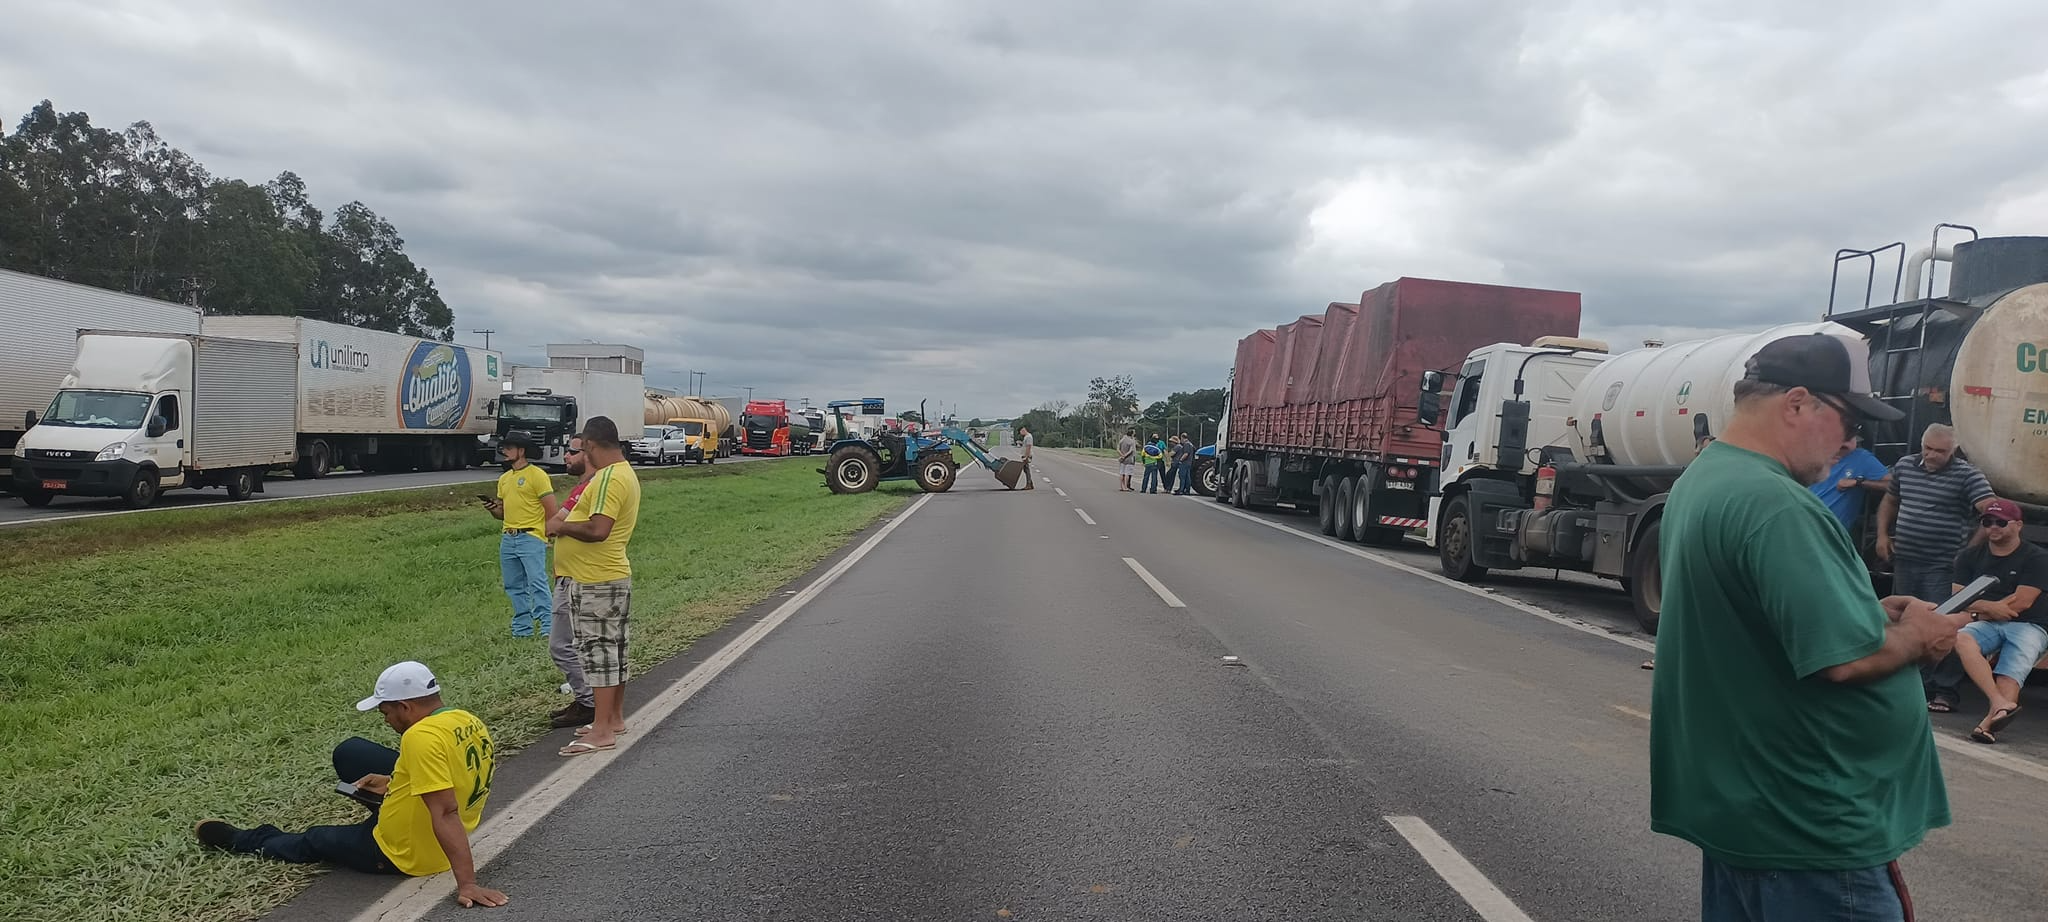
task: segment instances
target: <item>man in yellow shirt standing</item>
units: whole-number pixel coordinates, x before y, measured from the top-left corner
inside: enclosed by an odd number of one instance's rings
[[[586,463],[594,472],[574,508],[554,529],[557,568],[565,578],[576,644],[587,684],[594,690],[595,718],[577,731],[580,738],[558,751],[564,757],[615,749],[617,734],[624,732],[623,685],[627,678],[631,585],[631,567],[625,550],[637,523],[641,492],[637,477],[624,456],[618,429],[611,419],[601,416],[590,418],[580,434]]]
[[[397,752],[357,736],[344,742],[333,751],[337,777],[382,800],[373,817],[351,826],[315,826],[301,833],[286,833],[269,824],[243,830],[218,819],[202,820],[194,830],[204,846],[292,863],[329,863],[367,873],[426,876],[452,870],[458,887],[456,897],[461,906],[502,906],[508,901],[504,893],[478,885],[468,837],[480,823],[496,766],[490,731],[471,713],[444,705],[438,680],[425,665],[408,660],[385,669],[369,697],[356,704],[359,711],[378,710],[400,739]]]
[[[538,446],[526,433],[514,431],[505,436],[500,446],[508,467],[497,482],[497,500],[486,505],[493,516],[503,522],[500,552],[503,587],[513,606],[511,630],[514,637],[549,636],[553,606],[547,560],[548,546],[543,536],[547,521],[558,508],[550,475],[528,461]]]

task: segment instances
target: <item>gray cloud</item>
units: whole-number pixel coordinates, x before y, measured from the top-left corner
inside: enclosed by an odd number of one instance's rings
[[[1079,393],[1090,375],[1132,372],[1146,398],[1223,381],[1236,338],[1405,274],[1583,290],[1589,330],[1622,340],[1710,332],[1817,315],[1833,249],[1920,235],[1938,219],[1975,219],[1987,232],[2036,233],[2048,225],[2048,84],[2032,42],[2048,30],[2048,8],[2007,0],[1956,11],[1905,2],[1867,4],[1860,19],[1763,3],[1286,2],[1253,8],[1191,3],[808,3],[356,4],[341,6],[16,3],[0,43],[0,97],[21,111],[45,96],[111,125],[144,118],[219,174],[260,181],[285,168],[301,173],[325,208],[359,198],[393,221],[458,313],[458,330],[489,327],[513,358],[533,359],[547,340],[618,339],[646,347],[655,384],[706,369],[714,387],[818,398],[879,393],[906,404],[928,396],[988,416]]]

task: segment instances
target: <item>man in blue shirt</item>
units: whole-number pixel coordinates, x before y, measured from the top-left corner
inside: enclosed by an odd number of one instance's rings
[[[1865,492],[1885,493],[1889,484],[1889,468],[1862,446],[1858,439],[1851,442],[1853,448],[1838,459],[1825,479],[1810,488],[1844,526],[1853,532],[1863,513]]]

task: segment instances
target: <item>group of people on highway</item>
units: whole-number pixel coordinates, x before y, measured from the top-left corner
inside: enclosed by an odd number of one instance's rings
[[[1696,844],[1702,850],[1701,913],[1705,922],[1770,922],[1817,919],[1898,922],[1914,918],[1911,899],[1896,859],[1952,819],[1926,710],[1940,710],[1942,675],[1958,666],[1985,690],[1993,711],[1973,735],[1987,743],[2018,710],[2017,687],[2042,651],[2034,608],[2044,577],[2039,551],[2020,540],[2019,506],[1994,496],[1982,476],[1957,457],[1954,432],[1938,426],[1924,433],[1922,451],[1889,468],[1853,458],[1864,424],[1902,420],[1899,410],[1871,396],[1865,343],[1851,335],[1809,334],[1774,340],[1755,355],[1736,387],[1734,417],[1676,481],[1662,518],[1662,593],[1651,723],[1652,828]],[[1877,598],[1843,512],[1808,487],[1831,481],[1835,499],[1883,490],[1876,549],[1899,573],[1894,596]],[[1936,605],[1984,572],[2000,578],[1991,595],[1951,614]],[[1965,546],[1971,524],[1978,526],[1978,542]]]
[[[1162,440],[1156,432],[1147,441],[1139,443],[1136,428],[1129,428],[1119,442],[1120,492],[1159,493],[1162,485],[1169,494],[1188,495],[1193,492],[1193,471],[1198,445],[1184,433]],[[1141,485],[1134,487],[1133,478],[1137,476],[1140,464],[1144,468]]]
[[[511,632],[514,637],[549,637],[551,656],[575,698],[549,717],[554,727],[576,727],[576,739],[557,751],[565,758],[612,750],[626,728],[623,709],[631,609],[631,566],[626,550],[637,523],[641,492],[615,422],[603,416],[591,418],[569,444],[564,465],[576,482],[558,502],[552,478],[530,461],[538,446],[520,432],[508,435],[501,446],[506,465],[494,496],[479,496],[488,512],[501,523],[499,553],[503,587],[512,604]],[[332,760],[342,790],[371,808],[371,815],[356,823],[287,833],[270,824],[244,829],[214,818],[198,823],[195,836],[207,847],[295,863],[328,863],[369,873],[425,876],[452,870],[461,905],[504,906],[506,895],[478,884],[468,839],[481,821],[496,767],[492,735],[476,715],[444,704],[440,681],[426,665],[408,660],[386,668],[358,710],[377,710],[400,739],[396,750],[356,736],[336,746]]]

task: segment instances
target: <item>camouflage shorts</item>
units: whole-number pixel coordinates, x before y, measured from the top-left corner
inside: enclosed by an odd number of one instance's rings
[[[631,578],[600,583],[584,583],[569,581],[569,612],[573,622],[576,648],[588,685],[595,688],[620,686],[625,683],[628,671],[627,652],[629,633]]]

